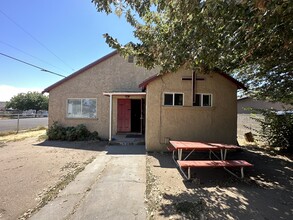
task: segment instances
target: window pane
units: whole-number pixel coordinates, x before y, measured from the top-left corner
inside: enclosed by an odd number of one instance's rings
[[[203,106],[211,106],[211,95],[203,95]]]
[[[173,105],[173,94],[164,94],[164,105]]]
[[[68,106],[67,112],[67,116],[69,117],[73,117],[73,118],[77,117],[81,117],[82,116],[81,107],[81,99],[68,99],[68,103],[67,108]]]
[[[201,94],[196,94],[195,97],[195,101],[194,106],[201,106]]]
[[[82,99],[82,117],[85,118],[95,118],[96,116],[96,100],[94,99]]]
[[[128,55],[128,61],[129,63],[133,63],[134,61],[134,56],[130,55],[129,57]]]
[[[174,105],[181,105],[182,107],[183,103],[183,94],[175,94],[175,100]]]

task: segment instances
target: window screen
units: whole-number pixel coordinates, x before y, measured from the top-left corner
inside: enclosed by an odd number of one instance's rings
[[[70,118],[96,118],[96,99],[68,99],[67,104],[67,117]]]

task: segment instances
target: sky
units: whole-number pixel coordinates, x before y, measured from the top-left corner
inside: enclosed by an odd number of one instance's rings
[[[125,21],[124,17],[119,18],[115,14],[107,15],[101,12],[97,12],[94,4],[89,0],[28,0],[24,1],[16,0],[11,0],[7,1],[0,1],[0,101],[9,101],[11,97],[21,92],[36,91],[41,92],[47,87],[64,78],[49,73],[9,58],[4,55],[12,57],[53,72],[59,74],[67,76],[113,51],[105,42],[103,34],[107,33],[117,39],[124,44],[131,41],[136,41],[133,36],[133,28]]]

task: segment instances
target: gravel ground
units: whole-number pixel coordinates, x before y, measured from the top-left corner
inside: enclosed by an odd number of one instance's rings
[[[254,164],[254,167],[245,170],[246,178],[243,180],[237,179],[221,168],[201,169],[193,170],[194,181],[184,181],[177,169],[174,162],[171,158],[171,154],[165,153],[152,153],[147,156],[147,190],[148,218],[157,220],[164,219],[267,219],[292,219],[293,213],[293,168],[292,157],[275,155],[274,153],[267,152],[258,148],[253,148],[247,147],[245,151],[228,153],[228,159],[244,159]],[[197,155],[200,157],[208,158],[205,153]]]
[[[86,164],[90,162],[99,154],[103,152],[106,143],[102,142],[68,142],[46,141],[39,141],[36,137],[26,139],[21,141],[13,142],[1,143],[0,148],[0,220],[17,219],[26,219],[36,208],[45,203],[61,190],[70,181],[74,178],[76,174],[82,170]]]

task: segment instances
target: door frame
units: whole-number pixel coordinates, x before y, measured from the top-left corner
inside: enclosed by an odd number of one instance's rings
[[[117,110],[118,110],[117,103],[117,99],[121,98],[136,99],[140,99],[144,101],[142,102],[146,103],[145,98],[146,100],[146,92],[103,92],[103,95],[109,97],[109,116],[108,120],[109,124],[108,130],[109,130],[108,136],[109,138],[108,139],[111,143],[112,139],[112,134],[117,133]],[[145,108],[143,110],[145,114],[143,119],[142,120],[142,131],[145,131],[146,121],[146,104],[144,104],[143,108]],[[114,117],[113,113],[116,113],[115,115]]]

